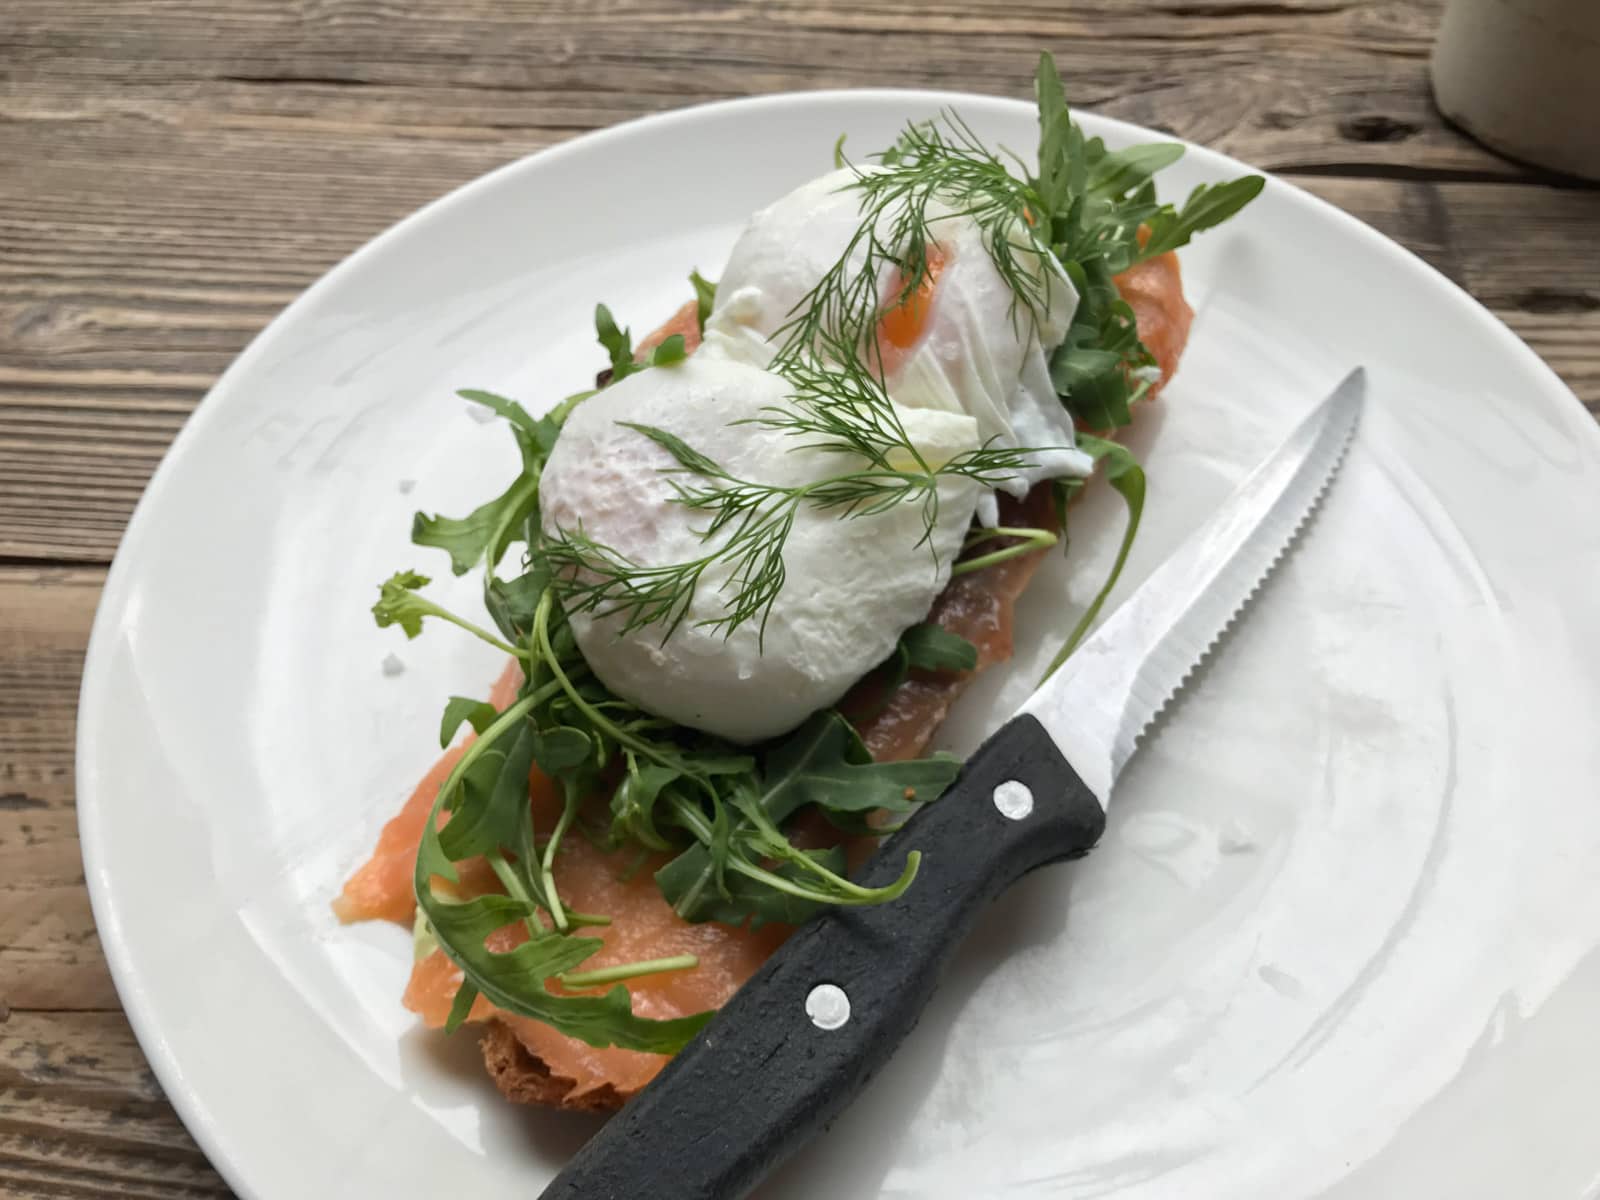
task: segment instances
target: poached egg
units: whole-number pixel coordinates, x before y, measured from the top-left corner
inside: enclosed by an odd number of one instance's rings
[[[617,695],[675,722],[745,744],[777,736],[838,699],[894,649],[903,630],[924,618],[947,581],[973,516],[995,524],[995,497],[969,478],[955,475],[940,480],[937,525],[925,541],[922,506],[904,502],[873,514],[849,516],[801,503],[783,546],[784,581],[767,615],[732,629],[714,625],[732,599],[731,562],[714,556],[733,528],[704,537],[712,516],[679,503],[677,459],[628,423],[664,428],[737,478],[784,487],[801,486],[866,465],[761,422],[793,397],[790,383],[769,368],[786,325],[831,267],[850,250],[849,272],[866,269],[866,246],[851,246],[863,219],[854,168],[813,180],[754,215],[732,251],[699,350],[684,362],[631,375],[582,403],[567,420],[541,479],[541,522],[548,537],[579,531],[639,567],[665,567],[713,556],[680,623],[666,637],[659,624],[629,630],[623,613],[569,611],[578,647],[600,680]],[[1045,300],[1030,313],[994,264],[981,224],[935,200],[928,205],[928,276],[916,294],[884,314],[877,329],[886,392],[910,441],[932,468],[983,445],[1030,449],[1029,463],[999,484],[1018,498],[1043,479],[1090,474],[1093,464],[1074,444],[1073,427],[1048,375],[1048,353],[1063,341],[1077,305],[1077,294],[1053,257],[1019,249],[1015,259],[1037,282]],[[897,267],[889,262],[873,283],[885,304],[904,290]],[[887,240],[895,214],[884,213],[878,231]],[[1011,240],[1027,245],[1020,226]]]
[[[624,632],[625,617],[572,610],[569,616],[580,650],[601,681],[617,695],[672,721],[746,744],[787,732],[815,711],[833,704],[865,673],[892,653],[903,629],[923,619],[947,581],[978,502],[978,484],[957,475],[940,480],[937,523],[927,542],[919,503],[901,503],[878,513],[848,517],[801,503],[781,553],[786,577],[765,622],[746,621],[730,633],[703,624],[721,617],[730,596],[727,561],[719,559],[701,578],[685,618],[664,641],[659,624]],[[856,468],[844,455],[803,447],[793,435],[758,422],[790,397],[790,384],[781,377],[708,344],[683,362],[630,375],[587,400],[569,416],[541,477],[541,523],[549,538],[578,530],[640,566],[665,566],[701,558],[725,541],[729,531],[702,539],[710,515],[675,502],[675,457],[625,422],[656,426],[675,435],[737,477],[782,486],[802,485]],[[909,438],[933,468],[980,445],[977,421],[961,412],[908,408],[899,414]]]
[[[1072,423],[1049,376],[1048,354],[1063,342],[1077,306],[1077,294],[1054,258],[1019,249],[1016,260],[1039,284],[1045,299],[1032,317],[994,264],[980,223],[934,200],[927,207],[930,277],[917,296],[888,315],[880,328],[887,392],[902,407],[966,414],[975,420],[981,442],[1012,448],[1035,448],[1029,466],[1012,474],[1001,489],[1019,498],[1044,479],[1091,474],[1093,461],[1076,448]],[[826,273],[846,253],[862,221],[860,189],[850,186],[864,169],[844,168],[810,181],[754,215],[736,243],[718,286],[717,302],[707,324],[708,339],[753,362],[769,361],[786,325]],[[888,263],[877,279],[878,296],[890,301],[903,285],[896,269]],[[866,266],[866,247],[858,243],[851,255],[850,271],[857,274]],[[879,218],[879,233],[887,239],[892,212]],[[1020,227],[1012,241],[1026,245]]]

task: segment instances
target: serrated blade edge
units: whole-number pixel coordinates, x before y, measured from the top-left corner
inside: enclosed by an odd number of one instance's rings
[[[1039,720],[1084,782],[1106,806],[1115,779],[1134,752],[1138,739],[1214,646],[1290,548],[1341,466],[1360,419],[1366,391],[1364,369],[1358,367],[1252,472],[1199,529],[1142,584],[1019,709]]]

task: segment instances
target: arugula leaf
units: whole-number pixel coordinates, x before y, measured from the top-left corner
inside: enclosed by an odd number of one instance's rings
[[[1132,420],[1129,406],[1135,395],[1129,384],[1129,370],[1151,364],[1155,361],[1139,340],[1134,313],[1117,290],[1109,266],[1102,260],[1091,260],[1086,264],[1072,261],[1065,267],[1080,295],[1080,303],[1063,343],[1051,355],[1050,374],[1059,396],[1080,429],[1109,430],[1127,425]]]
[[[1147,143],[1105,153],[1095,161],[1089,171],[1087,185],[1089,192],[1116,197],[1139,188],[1157,172],[1179,160],[1184,154],[1184,146],[1176,143]]]
[[[570,398],[549,415],[536,419],[530,416],[520,404],[497,394],[479,389],[459,389],[456,394],[461,398],[488,408],[509,423],[522,455],[524,470],[537,472],[552,451],[567,409],[576,398]]]
[[[631,761],[628,770],[611,796],[612,826],[612,845],[619,845],[629,838],[652,850],[667,850],[672,846],[657,828],[655,821],[655,808],[665,788],[683,778],[683,773],[676,767],[653,763],[641,766]]]
[[[413,962],[419,962],[438,949],[438,942],[421,908],[416,908],[413,917]]]
[[[704,333],[706,323],[714,308],[717,288],[717,284],[701,276],[697,270],[691,272],[690,281],[697,299],[697,320],[700,331]]]
[[[475,986],[464,980],[457,990],[443,1028],[446,1033],[453,1033],[465,1023],[473,1006],[480,994]]]
[[[663,895],[687,919],[698,922],[711,921],[737,926],[747,923],[754,930],[770,923],[800,925],[829,906],[823,902],[775,890],[737,873],[728,877],[726,893],[705,886],[711,860],[704,847],[694,846],[656,871],[655,879]],[[845,852],[837,848],[804,852],[814,863],[838,874],[845,869]],[[783,863],[772,872],[782,879],[803,885],[809,873],[796,863]],[[700,888],[697,898],[685,907],[690,889]]]
[[[1051,213],[1066,209],[1074,192],[1074,165],[1081,157],[1081,133],[1071,120],[1063,86],[1052,56],[1042,52],[1035,78],[1035,87],[1040,135],[1038,158],[1039,174],[1037,189],[1046,208]]]
[[[636,359],[629,330],[618,327],[609,309],[603,304],[597,304],[595,315],[596,337],[610,357],[610,382],[614,383],[651,367],[671,365],[687,358],[686,342],[682,334],[674,334],[666,338],[641,359]],[[707,285],[710,289],[714,298],[714,285]],[[706,299],[702,295],[700,303],[706,305]]]
[[[638,371],[650,367],[671,365],[683,361],[687,358],[687,350],[685,338],[680,334],[672,334],[653,348],[642,362],[638,364]]]
[[[508,653],[519,654],[517,648],[502,641],[476,625],[467,621],[418,593],[417,589],[429,584],[431,579],[412,570],[399,571],[380,586],[380,600],[371,608],[376,622],[380,629],[398,624],[409,639],[421,635],[424,618],[435,617],[453,624]]]
[[[1108,482],[1123,498],[1129,516],[1123,538],[1106,580],[1041,678],[1041,682],[1061,666],[1085,637],[1120,575],[1132,546],[1141,519],[1146,490],[1146,480],[1143,470],[1127,448],[1115,442],[1088,435],[1079,435],[1078,446],[1105,467]]]
[[[902,633],[894,651],[876,673],[870,676],[877,703],[868,713],[858,711],[857,716],[875,715],[885,709],[913,669],[929,671],[963,671],[973,669],[977,663],[977,647],[970,642],[930,622],[910,627]]]
[[[486,559],[491,566],[498,564],[522,524],[535,509],[538,502],[538,476],[523,474],[513,481],[504,493],[476,509],[465,518],[458,519],[418,512],[413,518],[412,541],[419,546],[443,549],[449,552],[453,574],[465,574]]]
[[[423,617],[439,615],[437,606],[416,594],[415,589],[428,585],[432,579],[410,570],[398,571],[380,586],[380,600],[371,609],[380,628],[398,624],[409,640],[421,634]]]
[[[493,705],[466,697],[452,696],[447,702],[442,719],[440,733],[440,748],[447,748],[464,720],[469,723],[476,732],[481,734],[498,716],[498,712]]]
[[[1148,387],[1137,374],[1155,360],[1139,338],[1134,315],[1117,290],[1115,276],[1138,263],[1186,244],[1194,234],[1230,218],[1259,193],[1265,181],[1255,176],[1195,189],[1181,211],[1157,200],[1153,176],[1182,156],[1183,146],[1166,142],[1108,151],[1100,138],[1085,138],[1071,117],[1053,58],[1043,54],[1036,75],[1040,133],[1037,176],[1028,180],[1048,216],[1051,249],[1079,293],[1079,303],[1066,339],[1051,355],[1051,376],[1061,400],[1081,428],[1109,431],[1131,422],[1129,407]]]
[[[732,890],[727,886],[725,872],[719,872],[716,860],[707,845],[693,844],[656,872],[654,878],[661,893],[681,919],[695,923],[715,920],[737,926],[751,915],[735,899]],[[727,852],[724,848],[724,865]]]
[[[609,355],[613,379],[619,379],[632,372],[635,367],[631,335],[628,330],[620,329],[608,307],[603,304],[596,304],[594,320],[597,338],[601,346]]]
[[[540,424],[518,403],[500,395],[480,389],[458,389],[456,394],[463,399],[482,405],[509,422],[516,429],[531,437],[538,438]]]
[[[557,726],[553,728],[536,731],[533,740],[533,757],[543,772],[556,780],[570,775],[589,758],[592,745],[591,737],[582,730],[569,726]]]
[[[976,667],[978,659],[977,647],[970,641],[933,623],[922,623],[908,628],[901,635],[899,646],[908,668],[932,671],[970,671]]]
[[[721,838],[712,831],[656,872],[659,887],[679,915],[690,921],[786,920],[850,898],[817,893],[815,885],[819,872],[839,873],[833,856],[796,850],[778,828],[805,805],[816,805],[830,821],[851,832],[876,832],[865,825],[866,815],[879,810],[905,812],[938,796],[953,779],[960,762],[946,755],[899,763],[875,763],[852,727],[837,712],[825,711],[816,714],[796,731],[765,749],[759,778],[736,777],[719,814],[731,809],[745,820],[729,821]],[[774,886],[774,881],[792,886],[793,892]],[[761,865],[777,858],[777,868]]]
[[[825,711],[814,715],[785,739],[770,748],[764,756],[759,806],[773,824],[780,824],[801,807],[813,803],[826,812],[908,811],[915,804],[935,799],[953,780],[961,764],[954,756],[942,755],[903,762],[876,763],[853,728],[837,712]]]
[[[1051,364],[1052,380],[1059,392],[1086,424],[1093,428],[1107,428],[1128,424],[1126,397],[1109,393],[1104,383],[1122,368],[1124,360],[1121,354],[1089,344],[1064,343],[1065,352],[1055,354]]]
[[[446,805],[455,805],[447,822],[437,834],[442,851],[453,861],[486,854],[516,843],[524,810],[528,808],[528,777],[533,763],[532,738],[525,726],[478,755],[463,775],[455,796],[445,798]]]
[[[569,416],[578,406],[598,393],[598,387],[578,392],[566,397],[549,412],[545,419],[557,435]],[[555,443],[552,437],[551,449]]]
[[[1196,186],[1179,212],[1163,211],[1149,222],[1150,235],[1140,255],[1142,260],[1185,246],[1194,234],[1214,227],[1235,215],[1264,189],[1265,179],[1260,176],[1247,176],[1221,184]]]
[[[1050,376],[1059,396],[1079,429],[1110,430],[1129,425],[1134,392],[1129,383],[1129,369],[1147,365],[1148,353],[1138,341],[1132,309],[1119,298],[1095,309],[1082,306],[1062,344],[1053,352],[1050,362]],[[1091,294],[1087,286],[1080,294]]]
[[[508,581],[500,579],[491,573],[486,576],[484,595],[485,606],[496,626],[509,642],[516,643],[524,639],[530,631],[541,598],[550,582],[550,572],[542,561],[533,564],[526,572]]]
[[[443,953],[463,970],[468,996],[457,995],[451,1018],[458,1024],[465,1019],[476,992],[504,1010],[535,1018],[596,1047],[614,1046],[656,1053],[672,1053],[689,1040],[712,1014],[660,1021],[635,1017],[627,988],[618,985],[599,997],[551,994],[545,981],[583,963],[603,945],[600,940],[544,930],[538,922],[536,894],[527,887],[533,844],[527,782],[535,738],[526,720],[537,697],[524,696],[504,712],[463,755],[442,788],[425,823],[412,878],[417,902]],[[517,868],[500,875],[524,895],[483,895],[464,902],[435,893],[433,878],[457,879],[452,860],[482,851],[505,867],[498,846],[515,844],[522,852]],[[487,939],[514,925],[527,930],[527,940],[507,951],[490,950]],[[452,806],[452,815],[441,831],[437,824],[440,811]]]
[[[520,404],[490,392],[477,389],[460,389],[458,396],[490,409],[510,423],[522,460],[522,472],[500,496],[480,506],[463,519],[417,512],[413,517],[412,540],[418,545],[445,550],[450,555],[452,572],[461,576],[485,560],[492,570],[504,556],[511,544],[524,538],[524,528],[538,510],[538,481],[544,465],[559,435],[560,423],[554,415],[533,419]]]
[[[668,1055],[682,1048],[712,1017],[711,1011],[677,1019],[654,1020],[633,1015],[629,990],[619,985],[600,995],[560,995],[549,992],[545,981],[582,964],[605,944],[599,939],[552,933],[533,936],[507,952],[490,951],[485,941],[490,935],[531,915],[532,908],[508,896],[485,895],[465,903],[436,903],[428,889],[419,885],[419,902],[424,906],[443,950],[468,975],[469,985],[502,1010],[542,1021],[561,1032],[600,1049],[609,1046]]]

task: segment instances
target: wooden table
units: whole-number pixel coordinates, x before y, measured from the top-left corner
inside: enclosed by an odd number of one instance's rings
[[[513,3],[508,0],[149,0],[112,6],[84,0],[6,0],[0,12],[0,1194],[45,1197],[228,1195],[165,1102],[121,1012],[97,942],[78,855],[72,753],[79,672],[98,591],[132,507],[173,435],[222,369],[264,324],[331,265],[416,206],[498,165],[594,127],[702,100],[789,89],[928,85],[1024,96],[1037,50],[1054,51],[1077,104],[1207,143],[1288,177],[1366,220],[1420,254],[1499,314],[1600,414],[1600,192],[1546,177],[1490,155],[1443,124],[1430,102],[1425,63],[1440,4],[1430,0],[1078,0],[973,0],[925,5],[906,0],[679,4],[667,0]]]

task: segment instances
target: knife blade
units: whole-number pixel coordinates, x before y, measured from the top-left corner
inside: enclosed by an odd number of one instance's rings
[[[1289,549],[1335,475],[1359,423],[1365,395],[1365,372],[1357,367],[1286,439],[970,758],[942,797],[921,809],[864,868],[859,882],[880,887],[898,877],[907,851],[920,849],[923,863],[914,885],[895,901],[865,909],[834,909],[801,927],[654,1080],[595,1136],[542,1193],[543,1200],[732,1200],[745,1195],[776,1164],[841,1113],[912,1030],[951,955],[984,906],[1031,869],[1088,853],[1103,831],[1114,782],[1142,735]]]

